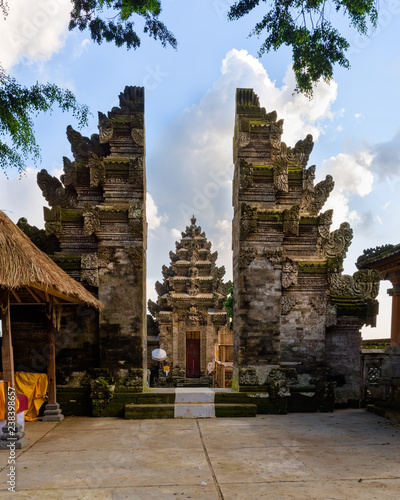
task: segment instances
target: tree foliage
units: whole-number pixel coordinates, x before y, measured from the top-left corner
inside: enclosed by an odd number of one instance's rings
[[[105,41],[109,42],[113,41],[118,47],[126,45],[127,49],[131,48],[135,49],[140,46],[140,39],[134,28],[134,24],[130,19],[135,15],[142,17],[145,23],[143,31],[155,40],[159,39],[164,47],[168,44],[176,48],[177,42],[174,36],[158,18],[161,11],[161,2],[157,0],[73,0],[73,9],[71,13],[71,18],[69,26],[70,30],[77,28],[82,31],[89,28],[92,39],[99,44]],[[111,18],[105,19],[108,11],[114,11],[115,15]]]
[[[231,282],[228,289],[228,295],[226,300],[224,304],[224,306],[227,312],[228,317],[232,320],[233,318],[233,283]]]
[[[36,115],[40,112],[47,112],[51,110],[56,103],[64,111],[72,111],[73,116],[77,118],[80,126],[87,124],[88,107],[78,104],[72,92],[61,89],[53,84],[43,84],[37,83],[29,88],[21,85],[17,81],[6,74],[0,66],[0,167],[4,170],[10,167],[17,168],[19,172],[25,170],[25,162],[30,158],[36,163],[40,158],[40,150],[35,138],[32,115]]]
[[[291,46],[293,51],[292,58],[294,71],[296,79],[296,91],[301,92],[312,98],[314,84],[321,79],[328,81],[332,80],[334,64],[338,63],[342,67],[349,68],[350,64],[344,53],[349,49],[349,43],[331,23],[329,15],[332,11],[343,14],[360,34],[366,35],[370,23],[376,27],[378,13],[375,0],[238,0],[230,9],[227,17],[231,20],[238,20],[250,12],[262,2],[268,4],[268,11],[256,25],[250,34],[260,37],[264,33],[268,33],[259,50],[260,57],[266,52],[279,49],[283,45]]]
[[[40,159],[40,149],[35,139],[33,117],[41,112],[50,112],[55,104],[63,111],[72,111],[73,116],[78,119],[79,126],[86,125],[89,111],[87,106],[78,104],[72,92],[60,88],[53,84],[43,84],[37,83],[30,87],[25,87],[9,76],[0,65],[0,166],[4,171],[10,168],[16,168],[20,172],[26,168],[26,161],[31,160],[35,163]],[[125,44],[128,49],[140,47],[140,40],[133,28],[134,24],[130,19],[135,14],[145,19],[144,32],[154,39],[159,40],[164,47],[169,44],[175,48],[177,43],[175,38],[158,18],[161,11],[161,3],[157,0],[72,0],[72,8],[69,30],[76,28],[83,30],[88,28],[94,41],[100,43],[104,40],[113,42],[119,47]],[[6,18],[8,10],[7,0],[0,0],[0,13]],[[111,9],[117,13],[112,19],[103,18]]]

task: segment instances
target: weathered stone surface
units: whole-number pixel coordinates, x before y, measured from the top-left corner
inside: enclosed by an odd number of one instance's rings
[[[332,407],[335,376],[341,384],[336,390],[337,402],[344,403],[360,399],[359,357],[360,351],[360,329],[363,324],[373,324],[379,277],[371,271],[355,273],[353,277],[342,275],[342,263],[352,239],[352,231],[348,223],[342,223],[339,229],[331,232],[332,211],[320,212],[335,184],[331,176],[314,186],[315,166],[307,167],[307,162],[313,147],[312,137],[308,136],[293,148],[288,147],[280,140],[283,121],[277,121],[276,112],[268,113],[260,107],[258,98],[251,89],[237,89],[234,152],[235,169],[233,187],[234,218],[233,223],[234,330],[234,374],[233,387],[240,390],[271,385],[268,374],[277,373],[285,380],[289,372],[279,370],[291,368],[290,382],[282,384],[288,391],[276,397],[290,397],[291,387],[299,402],[307,394],[314,394],[313,404],[319,409]]]
[[[92,313],[96,327],[84,325],[79,332],[79,342],[71,335],[69,344],[61,348],[57,361],[62,374],[61,379],[67,386],[80,369],[81,359],[87,359],[84,368],[90,378],[91,369],[102,368],[110,370],[117,384],[143,387],[147,371],[146,348],[146,225],[145,196],[146,190],[144,134],[144,88],[126,87],[120,98],[120,108],[115,108],[106,115],[99,113],[99,127],[100,135],[94,134],[89,139],[68,126],[67,135],[75,161],[64,158],[64,174],[60,181],[43,170],[38,174],[38,184],[52,209],[45,209],[46,233],[59,241],[59,249],[54,254],[55,261],[76,279],[91,287],[106,307],[99,313]]]
[[[214,359],[214,351],[218,338],[218,332],[226,327],[228,319],[226,312],[221,309],[226,299],[229,283],[225,284],[222,279],[225,273],[224,267],[216,267],[217,252],[211,252],[211,245],[193,216],[190,224],[182,234],[182,239],[176,243],[176,251],[170,253],[171,262],[169,267],[162,266],[163,282],[156,282],[156,289],[158,296],[157,304],[150,302],[149,307],[155,315],[160,327],[159,346],[167,352],[167,359],[162,363],[170,367],[169,379],[171,383],[185,383],[185,379],[195,379],[203,383],[213,383],[207,368]],[[194,376],[188,365],[189,359],[187,350],[193,348],[196,352],[193,357],[199,357]]]

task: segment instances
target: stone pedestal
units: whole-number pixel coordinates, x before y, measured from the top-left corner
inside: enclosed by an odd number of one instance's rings
[[[48,403],[44,412],[44,416],[41,421],[46,421],[57,422],[62,421],[64,418],[64,414],[63,416],[62,411],[59,404],[57,403]]]
[[[2,427],[2,433],[0,436],[0,450],[5,450],[20,449],[28,445],[28,440],[24,437],[26,432],[22,431],[22,426],[19,424],[7,424]]]

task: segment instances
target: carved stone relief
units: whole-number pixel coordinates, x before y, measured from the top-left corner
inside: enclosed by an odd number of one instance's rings
[[[302,212],[306,212],[312,214],[318,214],[327,200],[331,191],[333,190],[334,186],[334,182],[332,176],[327,175],[325,180],[320,182],[315,186],[313,190],[307,190],[304,192],[300,207]]]
[[[240,187],[245,189],[251,187],[253,184],[253,166],[252,164],[247,162],[243,159],[241,159],[240,162]]]
[[[42,191],[43,195],[50,206],[59,206],[63,208],[74,208],[77,204],[77,193],[74,187],[71,185],[64,187],[56,177],[50,176],[46,170],[42,169],[37,175],[37,181],[38,185]]]
[[[282,264],[282,287],[286,289],[293,285],[297,285],[298,272],[298,268],[297,264],[290,259],[286,258]]]
[[[298,204],[293,206],[290,210],[285,210],[284,212],[283,231],[285,236],[299,236],[299,225],[300,207]]]

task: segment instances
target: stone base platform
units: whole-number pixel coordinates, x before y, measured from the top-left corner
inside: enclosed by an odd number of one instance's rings
[[[243,402],[243,395],[228,389],[196,388],[178,388],[174,389],[160,389],[142,393],[137,396],[137,402],[133,404],[127,404],[125,407],[125,419],[177,418],[207,418],[230,417],[255,417],[257,413],[257,405],[252,402]]]

